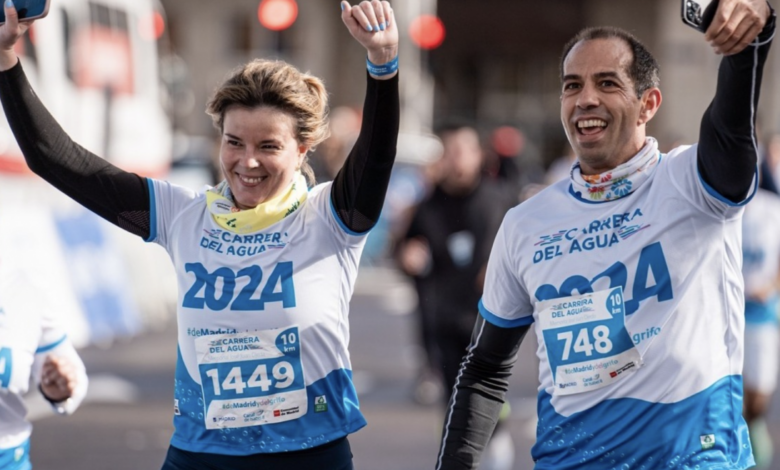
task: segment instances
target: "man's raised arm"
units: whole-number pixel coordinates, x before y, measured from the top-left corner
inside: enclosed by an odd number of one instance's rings
[[[725,54],[719,69],[716,95],[702,117],[698,151],[698,167],[704,182],[722,196],[733,202],[741,202],[749,195],[756,171],[757,151],[755,140],[755,116],[764,65],[775,30],[775,11],[763,0],[721,0],[716,15],[705,36],[717,53]]]

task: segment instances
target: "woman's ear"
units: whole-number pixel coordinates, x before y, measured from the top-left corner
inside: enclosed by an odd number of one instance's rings
[[[309,151],[309,147],[301,144],[298,148],[298,159],[296,167],[296,170],[300,170],[304,162]]]

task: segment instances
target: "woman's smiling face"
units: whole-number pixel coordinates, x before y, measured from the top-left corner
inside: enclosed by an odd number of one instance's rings
[[[242,210],[251,209],[283,193],[293,181],[294,175],[301,165],[308,149],[297,141],[295,122],[291,115],[276,108],[265,106],[250,108],[232,105],[224,114],[222,138],[220,149],[220,162],[222,170],[233,195],[235,205]]]

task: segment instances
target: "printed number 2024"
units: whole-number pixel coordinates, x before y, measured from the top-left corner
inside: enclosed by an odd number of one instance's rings
[[[600,325],[593,328],[593,342],[591,338],[588,328],[581,328],[578,333],[575,340],[573,331],[565,331],[557,334],[557,339],[564,341],[564,345],[562,359],[565,361],[569,359],[572,349],[576,353],[584,354],[589,357],[593,355],[594,348],[599,354],[606,354],[610,352],[613,346],[612,342],[609,338],[609,328],[604,325]]]
[[[221,267],[210,273],[201,263],[189,263],[185,264],[186,271],[194,274],[195,279],[189,290],[185,293],[182,304],[183,307],[200,309],[207,308],[214,311],[223,310],[229,306],[232,311],[264,311],[266,302],[282,302],[283,308],[292,308],[296,306],[295,290],[293,280],[293,262],[281,262],[276,265],[266,281],[260,293],[259,298],[254,298],[263,278],[263,272],[261,268],[255,265],[244,268],[236,272],[226,267]],[[244,277],[248,278],[248,282],[234,298],[234,293],[237,279]],[[221,293],[217,288],[221,282]]]

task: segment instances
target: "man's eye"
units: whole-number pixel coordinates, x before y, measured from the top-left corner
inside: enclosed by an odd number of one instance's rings
[[[579,84],[575,83],[567,83],[565,84],[564,85],[564,90],[571,90],[579,88]]]

